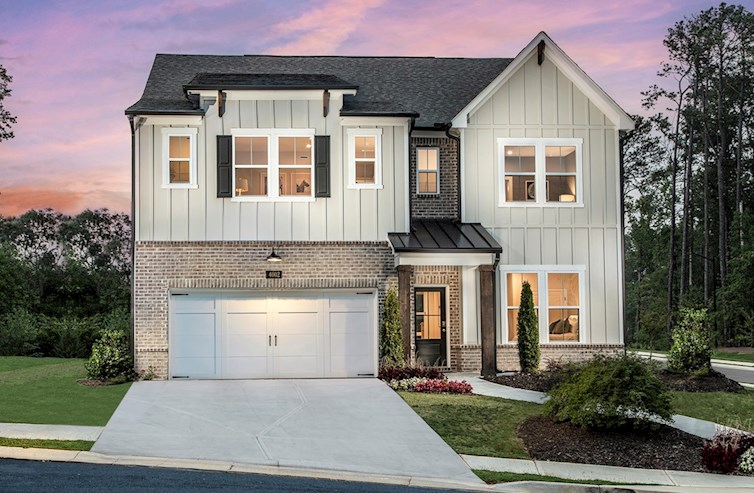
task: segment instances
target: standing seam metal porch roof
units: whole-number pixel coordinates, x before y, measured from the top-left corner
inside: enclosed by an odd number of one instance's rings
[[[449,219],[412,219],[410,233],[389,233],[388,237],[393,249],[397,253],[405,252],[428,253],[502,253],[502,248],[499,244],[480,223],[463,223]]]

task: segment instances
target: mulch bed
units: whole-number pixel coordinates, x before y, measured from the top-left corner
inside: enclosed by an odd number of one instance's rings
[[[719,372],[712,370],[709,374],[702,376],[684,375],[663,370],[657,375],[661,380],[673,390],[688,392],[723,392],[740,393],[745,391],[744,387]]]
[[[701,460],[700,452],[703,444],[703,439],[662,424],[657,431],[637,431],[633,430],[611,431],[592,431],[567,423],[558,423],[545,416],[538,415],[529,418],[520,424],[517,433],[522,440],[532,459],[541,460],[619,466],[626,467],[706,472]]]
[[[685,375],[662,370],[657,376],[672,390],[690,392],[725,392],[740,393],[745,391],[744,387],[720,373],[713,370],[708,374],[703,376]],[[542,392],[547,392],[564,379],[564,373],[555,370],[529,374],[513,373],[486,378],[488,381],[507,386]]]
[[[564,377],[562,373],[555,371],[544,371],[544,372],[525,374],[527,373],[514,373],[492,377],[484,377],[489,381],[499,384],[513,387],[542,392],[546,392],[562,381]]]

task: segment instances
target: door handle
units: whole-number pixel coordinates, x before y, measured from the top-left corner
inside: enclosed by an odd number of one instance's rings
[[[275,337],[275,346],[279,345],[277,343],[278,337],[277,335],[273,336]]]
[[[270,334],[268,337],[268,345],[271,346],[272,344],[272,337]]]

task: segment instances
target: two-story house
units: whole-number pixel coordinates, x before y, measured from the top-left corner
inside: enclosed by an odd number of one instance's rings
[[[125,111],[132,127],[135,247],[134,264],[134,341],[137,370],[152,367],[161,378],[259,378],[372,376],[377,373],[382,300],[391,285],[398,288],[406,354],[415,362],[454,370],[491,372],[517,368],[516,324],[522,281],[529,281],[534,292],[543,358],[578,359],[623,347],[622,300],[623,288],[619,142],[621,133],[632,129],[633,121],[543,32],[514,58],[478,59],[413,57],[266,56],[157,55],[141,99]]]

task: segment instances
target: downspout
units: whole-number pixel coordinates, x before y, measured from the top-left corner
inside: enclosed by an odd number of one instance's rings
[[[408,150],[407,162],[406,163],[409,169],[409,175],[411,175],[411,170],[410,162],[412,151],[412,146],[411,142],[412,138],[412,134],[415,126],[415,119],[413,116],[410,120],[410,124],[408,134],[407,150]],[[408,231],[410,234],[412,228],[411,223],[413,216],[413,191],[410,184],[413,177],[409,176],[407,187],[409,188],[408,200],[409,214],[409,218]],[[416,185],[418,188],[418,183]]]
[[[620,241],[621,259],[622,285],[621,293],[623,312],[622,314],[624,330],[622,336],[624,347],[624,354],[626,351],[625,329],[628,323],[625,318],[626,308],[626,290],[625,281],[626,277],[625,266],[625,210],[625,172],[624,168],[625,144],[629,139],[633,132],[624,132],[619,137],[619,185],[620,201]]]
[[[495,332],[495,341],[493,346],[494,350],[495,366],[496,372],[500,373],[500,369],[497,366],[497,344],[498,322],[498,310],[497,277],[497,273],[500,260],[500,253],[495,253],[495,259],[493,263],[492,281],[493,283],[493,299],[494,307],[492,320]]]
[[[136,207],[135,202],[135,187],[136,171],[135,167],[136,135],[136,126],[133,115],[128,116],[131,133],[131,209],[130,214],[131,218],[130,239],[131,271],[130,287],[131,289],[131,318],[130,322],[131,330],[131,335],[129,343],[132,360],[135,365],[135,211]]]
[[[452,140],[456,141],[457,149],[456,155],[457,165],[457,175],[456,179],[457,187],[457,219],[459,223],[462,220],[461,215],[461,142],[460,137],[453,136],[450,132],[452,126],[452,122],[445,125],[445,135]]]

